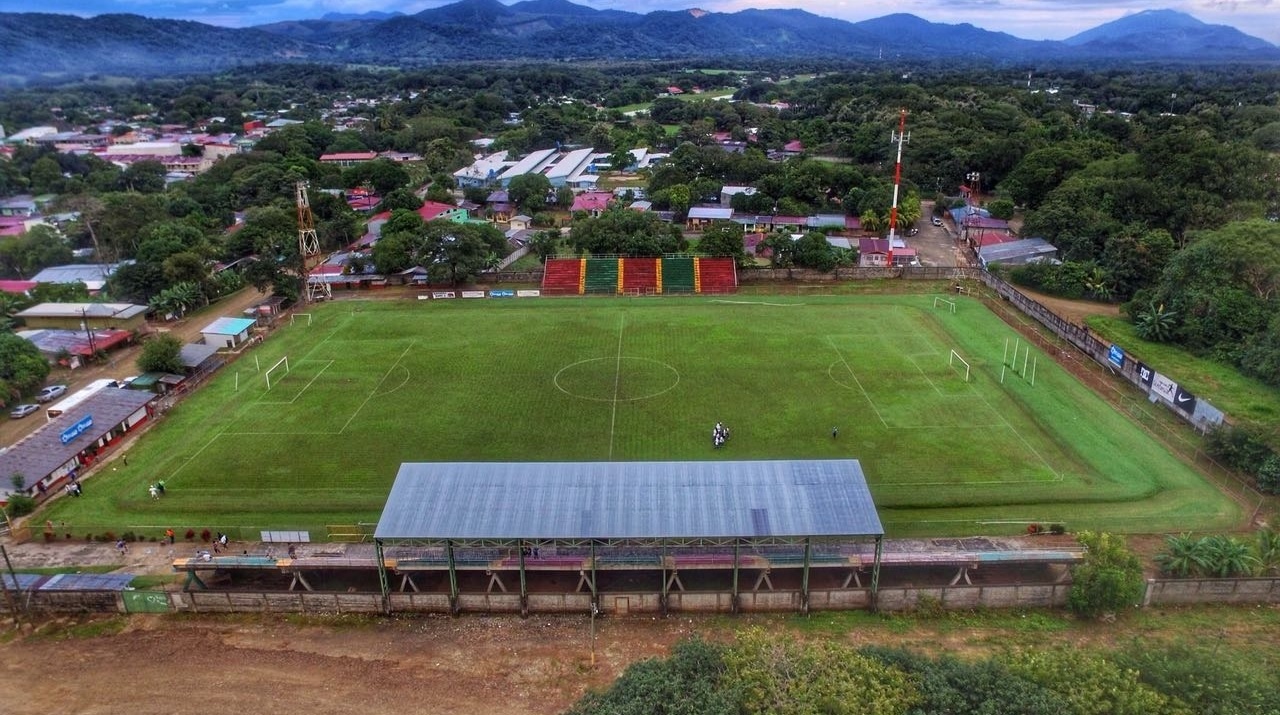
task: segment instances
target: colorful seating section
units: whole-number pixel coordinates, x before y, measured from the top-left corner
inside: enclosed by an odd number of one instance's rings
[[[736,291],[737,287],[736,267],[733,258],[698,258],[698,285],[700,293],[720,293]]]
[[[654,258],[623,258],[622,292],[626,294],[637,295],[655,294],[660,292],[660,267],[662,259]]]
[[[722,293],[737,290],[736,264],[729,258],[595,258],[549,259],[546,264],[541,292],[546,295],[606,294],[649,295],[668,293]]]
[[[664,293],[675,293],[679,292],[690,293],[695,292],[695,282],[694,259],[690,258],[669,258],[663,260],[663,270],[662,274]]]
[[[582,260],[576,259],[549,259],[546,263],[541,292],[548,295],[575,295],[581,293]]]
[[[608,293],[612,294],[618,292],[619,269],[619,260],[615,258],[587,258],[586,263],[586,276],[584,288],[584,293]]]

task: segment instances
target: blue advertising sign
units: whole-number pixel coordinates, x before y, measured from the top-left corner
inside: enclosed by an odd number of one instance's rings
[[[490,297],[496,298],[509,297],[514,297],[515,293],[514,290],[498,289],[500,290],[490,290],[489,293]]]
[[[76,423],[65,430],[61,433],[60,438],[61,443],[65,445],[79,436],[87,430],[93,425],[93,420],[91,415],[87,415]]]
[[[1110,346],[1108,354],[1108,361],[1118,369],[1122,369],[1124,365],[1125,355],[1123,349],[1114,344]]]

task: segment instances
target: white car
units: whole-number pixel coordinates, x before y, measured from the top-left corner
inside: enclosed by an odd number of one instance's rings
[[[10,418],[15,419],[20,419],[33,413],[39,410],[39,406],[35,404],[19,404],[9,414]]]
[[[41,389],[36,395],[35,400],[39,403],[46,403],[58,398],[65,394],[67,390],[67,385],[49,385]]]
[[[943,222],[941,218],[937,217],[933,217],[932,220],[932,224],[935,226],[942,226]]]

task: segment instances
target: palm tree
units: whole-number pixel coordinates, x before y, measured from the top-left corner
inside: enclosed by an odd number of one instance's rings
[[[177,283],[166,290],[171,293],[171,297],[179,311],[180,315],[183,315],[198,305],[203,299],[203,295],[198,285],[193,282],[188,281]]]
[[[1280,572],[1280,533],[1274,532],[1269,529],[1258,532],[1256,545],[1258,573],[1262,575],[1268,575]]]
[[[1166,537],[1165,549],[1155,557],[1155,561],[1164,573],[1176,577],[1186,577],[1203,573],[1207,571],[1211,563],[1208,540],[1204,538],[1194,538],[1189,533],[1176,536],[1171,535]]]
[[[1222,577],[1251,574],[1258,560],[1252,553],[1249,546],[1235,538],[1223,536],[1215,536],[1204,539],[1210,543],[1208,547],[1211,558],[1211,575]]]
[[[1153,302],[1147,311],[1140,313],[1135,323],[1135,330],[1141,338],[1157,342],[1166,342],[1172,338],[1177,320],[1177,312],[1172,310],[1166,310],[1163,304],[1157,305]]]

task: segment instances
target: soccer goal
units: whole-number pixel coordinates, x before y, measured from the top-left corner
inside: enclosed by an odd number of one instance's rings
[[[283,372],[279,372],[276,377],[276,383],[289,373],[289,364],[287,356],[281,358],[278,362],[267,370],[265,375],[267,391],[272,388],[272,375],[279,369],[283,368]]]
[[[962,358],[955,350],[951,350],[949,358],[949,367],[958,371],[959,369],[956,365],[957,362],[964,366],[964,379],[967,383],[970,379],[970,364]]]
[[[934,298],[933,306],[935,309],[939,308],[940,304],[948,308],[950,313],[954,314],[956,310],[956,305],[954,301],[949,300],[938,297]]]
[[[291,325],[295,324],[297,319],[304,317],[306,318],[306,326],[311,326],[313,318],[311,313],[296,313],[290,315],[290,323]]]

